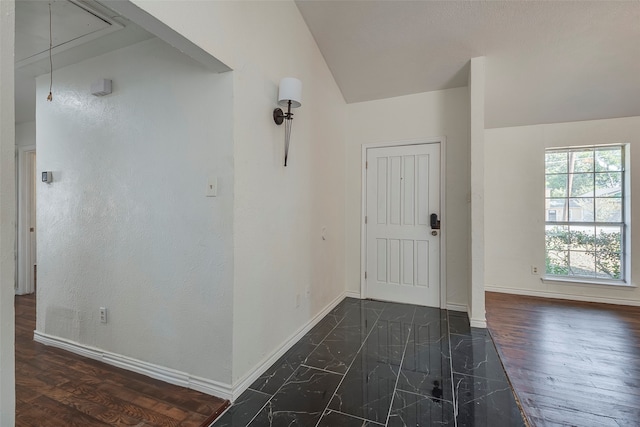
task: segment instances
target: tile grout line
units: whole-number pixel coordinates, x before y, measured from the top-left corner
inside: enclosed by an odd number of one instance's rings
[[[297,369],[291,373],[283,383],[269,398],[260,408],[252,418],[247,422],[246,427],[248,427],[269,403],[273,398],[287,382],[295,373]]]
[[[271,396],[270,394],[259,390],[254,389],[250,387],[249,387],[246,389],[257,393],[259,393],[267,396]]]
[[[458,425],[458,399],[454,383],[453,368],[453,363],[452,365],[453,358],[452,351],[450,325],[450,321],[449,310],[446,310],[447,322],[447,335],[449,351],[449,357],[450,373],[452,394],[454,422],[455,427],[459,426]]]
[[[409,332],[407,336],[400,364],[398,368],[398,373],[394,387],[392,392],[392,396],[386,420],[384,424],[387,427],[388,423],[392,409],[396,393],[399,380],[399,377],[401,373],[408,344],[411,333],[414,328],[414,324],[416,309],[414,307],[414,311],[410,325]]]
[[[346,371],[328,402],[320,417],[314,427],[318,427],[321,420],[328,408],[331,402],[335,396],[337,391],[346,377],[358,354],[359,354],[374,328],[378,321],[381,315],[384,311],[384,308],[373,323],[371,328],[362,343],[348,367]]]
[[[440,401],[442,402],[453,403],[453,402],[446,399],[434,397],[412,391],[401,389],[396,389],[396,391],[399,391],[403,393],[415,395],[415,396],[426,397],[432,400]]]
[[[297,371],[301,365],[308,366],[301,363],[287,378],[283,383],[270,397],[260,408],[257,412],[246,425],[245,427],[248,427],[256,418],[260,413],[269,403],[273,398],[291,378]],[[316,350],[335,328],[346,318],[347,309],[342,319],[332,328],[318,344],[314,346],[314,348],[307,356],[307,357]]]
[[[377,422],[357,416],[340,411],[333,409],[328,409],[329,411],[337,413],[343,415],[347,417],[353,418],[370,423],[381,426],[385,425]]]
[[[338,372],[332,371],[326,369],[320,368],[302,363],[300,366],[302,366],[308,368],[319,370],[327,373],[339,375],[345,375],[343,374]]]
[[[248,427],[257,417],[260,413],[269,403],[273,398],[291,378],[303,364],[302,362],[287,378],[283,383],[273,394],[257,412],[246,425]],[[307,356],[307,357],[317,349],[324,341],[345,319],[349,309],[347,309],[344,314],[342,318],[325,336],[314,348]],[[344,379],[344,375],[341,381]],[[320,420],[322,417],[321,413]],[[330,373],[337,374],[332,372]]]

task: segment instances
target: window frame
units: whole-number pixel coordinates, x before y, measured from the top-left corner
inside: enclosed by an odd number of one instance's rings
[[[572,274],[564,275],[556,275],[547,273],[546,263],[541,281],[550,283],[588,284],[631,287],[631,242],[630,211],[631,203],[630,198],[629,143],[614,143],[583,146],[555,147],[545,148],[544,167],[545,186],[544,197],[544,220],[545,238],[544,251],[546,260],[547,252],[546,234],[548,226],[571,227],[587,226],[596,228],[602,226],[615,226],[621,228],[620,259],[620,279],[584,276]],[[566,220],[549,221],[548,212],[555,209],[550,207],[548,201],[562,199],[562,197],[550,197],[547,192],[547,177],[554,174],[547,173],[547,154],[554,152],[564,153],[575,152],[595,152],[600,149],[621,148],[621,190],[621,222],[598,221],[596,212],[597,188],[595,181],[597,172],[595,161],[592,172],[573,172],[574,174],[581,173],[592,174],[594,180],[593,195],[592,199],[594,204],[592,221],[572,221],[570,211],[570,199],[579,197],[568,194],[569,188],[565,197],[567,213]],[[571,171],[567,170],[566,174],[568,178]]]

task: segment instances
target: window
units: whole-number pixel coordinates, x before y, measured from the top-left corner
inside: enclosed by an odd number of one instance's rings
[[[573,280],[614,281],[625,281],[625,193],[624,146],[602,146],[588,148],[547,150],[545,157],[545,207],[546,275]]]

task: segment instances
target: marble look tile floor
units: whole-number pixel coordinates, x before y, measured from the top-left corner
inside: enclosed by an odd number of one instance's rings
[[[244,392],[240,397],[212,426],[216,427],[233,426],[319,426],[323,427],[428,426],[517,426],[525,425],[491,338],[486,330],[470,328],[466,314],[419,306],[346,298]]]

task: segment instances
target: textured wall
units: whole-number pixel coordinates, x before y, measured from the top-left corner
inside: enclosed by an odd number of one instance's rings
[[[15,25],[15,5],[12,0],[0,2],[0,426],[13,426],[15,417],[14,358],[14,300],[15,266],[14,254],[16,209],[15,188],[15,157],[14,98],[14,65],[13,60]]]
[[[232,76],[212,74],[155,38],[54,72],[54,102],[47,103],[48,75],[37,80],[37,170],[53,171],[54,183],[38,185],[38,284],[37,331],[228,384],[231,379],[231,335],[233,263],[233,217]],[[113,94],[103,97],[91,96],[89,85],[98,78],[113,79]],[[218,177],[218,198],[204,197],[209,175]],[[108,307],[109,323],[99,323],[100,306]]]
[[[347,156],[347,286],[350,291],[360,292],[361,198],[361,144],[441,137],[446,137],[446,215],[443,219],[447,224],[446,246],[447,250],[447,303],[466,306],[468,293],[469,206],[467,199],[469,192],[469,96],[467,87],[412,95],[382,100],[348,104],[349,123]]]
[[[640,231],[632,225],[640,223],[640,177],[636,169],[640,164],[640,117],[625,118],[485,130],[485,159],[486,163],[485,188],[485,236],[486,284],[491,290],[585,300],[617,302],[640,305],[640,290],[636,287],[616,287],[600,285],[544,283],[540,281],[541,275],[531,275],[531,266],[536,265],[542,274],[545,268],[544,237],[544,203],[545,179],[544,148],[617,143],[629,143],[630,172],[631,219],[631,282],[636,285],[640,282],[640,241],[637,236]]]
[[[344,291],[344,173],[345,103],[313,39],[293,2],[134,2],[202,47],[234,69],[234,132],[235,178],[234,251],[235,269],[234,302],[234,379],[236,383],[272,353],[301,327]],[[279,79],[288,76],[298,77],[303,83],[302,107],[295,110],[288,168],[283,168],[283,145],[284,127],[273,124],[271,114],[276,105]],[[326,226],[326,240],[321,239],[321,229]],[[301,303],[296,307],[297,294]]]

